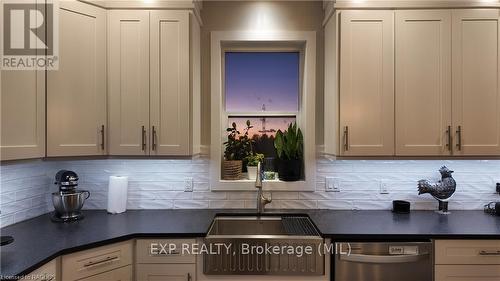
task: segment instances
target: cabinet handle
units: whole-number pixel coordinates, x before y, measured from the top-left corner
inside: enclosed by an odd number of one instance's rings
[[[191,275],[189,272],[187,275],[187,281],[191,281],[192,279]]]
[[[452,139],[451,126],[448,126],[446,133],[447,133],[447,142],[446,146],[450,152],[452,149]]]
[[[456,146],[459,151],[463,150],[462,149],[462,128],[463,127],[459,126],[458,125],[456,133],[457,135],[457,142]]]
[[[91,267],[105,263],[111,262],[119,259],[119,257],[117,256],[110,256],[101,260],[95,261],[91,261],[83,265],[86,268]]]
[[[495,251],[491,251],[481,250],[479,253],[479,255],[484,256],[500,256],[500,250]]]
[[[347,151],[349,150],[349,127],[347,126],[345,126],[344,131],[344,150]]]
[[[101,131],[100,129],[101,137],[101,149],[104,150],[105,148],[105,126],[103,125],[101,125]]]
[[[153,151],[156,150],[156,140],[155,142],[156,136],[156,130],[155,126],[152,126],[152,149]]]
[[[142,150],[144,151],[146,148],[146,133],[145,126],[142,126],[141,130],[142,138]]]

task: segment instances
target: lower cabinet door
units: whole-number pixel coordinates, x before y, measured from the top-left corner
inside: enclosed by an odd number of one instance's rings
[[[138,264],[136,267],[137,281],[192,281],[196,280],[195,275],[195,264]]]
[[[500,281],[500,265],[437,265],[435,269],[435,281]]]
[[[129,266],[127,266],[116,269],[106,272],[89,277],[78,280],[80,281],[131,281],[133,280],[132,267],[130,264]]]

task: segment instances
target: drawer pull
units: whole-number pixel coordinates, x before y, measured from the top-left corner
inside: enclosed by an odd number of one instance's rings
[[[489,251],[481,250],[479,253],[479,255],[484,256],[500,256],[500,250],[494,251]]]
[[[178,250],[174,250],[167,252],[168,251],[164,251],[156,253],[151,253],[150,256],[157,257],[169,256],[174,255],[179,255],[180,253],[180,251]]]
[[[104,259],[96,261],[92,261],[85,264],[84,265],[85,268],[87,268],[99,265],[106,263],[115,261],[119,259],[119,257],[118,256],[114,256],[112,257],[107,257]]]
[[[190,273],[188,273],[187,276],[187,281],[192,281],[192,278]]]

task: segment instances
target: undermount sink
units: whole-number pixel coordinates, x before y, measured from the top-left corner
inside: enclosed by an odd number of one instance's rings
[[[324,256],[320,256],[319,249],[324,241],[307,215],[279,215],[256,216],[249,215],[235,216],[227,216],[217,216],[213,221],[205,239],[205,244],[214,245],[227,245],[231,247],[231,251],[214,254],[204,254],[203,271],[208,275],[324,275]],[[311,250],[310,254],[297,256],[281,250],[276,253],[270,253],[266,251],[259,251],[258,249],[275,248],[282,249],[302,249],[308,246]],[[242,249],[256,249],[249,253]]]

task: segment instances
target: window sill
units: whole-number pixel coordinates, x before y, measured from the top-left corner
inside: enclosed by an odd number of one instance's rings
[[[292,182],[286,182],[278,180],[267,180],[263,182],[263,190],[266,191],[315,191],[315,185],[303,180]],[[255,191],[255,180],[244,179],[242,180],[220,180],[210,187],[212,191]]]

